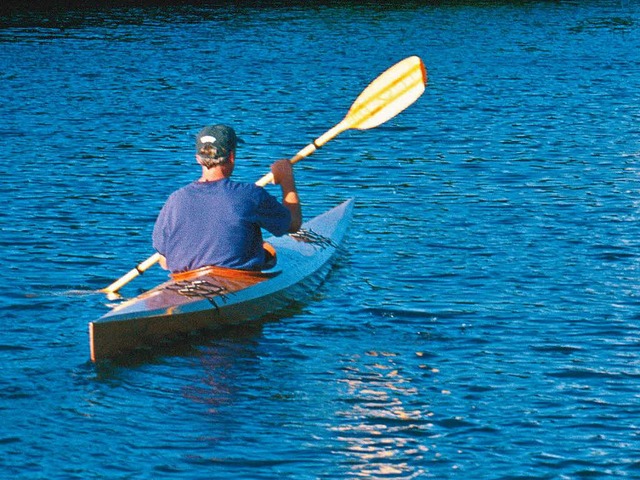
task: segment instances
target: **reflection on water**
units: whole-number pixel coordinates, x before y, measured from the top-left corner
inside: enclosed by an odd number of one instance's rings
[[[204,376],[196,383],[185,385],[183,393],[185,399],[199,404],[205,405],[208,413],[213,414],[217,414],[221,406],[226,405],[233,401],[233,380],[228,378],[227,371],[230,370],[230,362],[234,359],[227,350],[218,348],[216,349],[210,349],[206,354],[201,356],[200,359]]]
[[[428,408],[428,396],[424,390],[424,385],[405,375],[396,353],[369,351],[363,357],[359,356],[344,360],[342,370],[344,377],[341,381],[348,389],[342,401],[349,407],[336,413],[341,423],[331,429],[338,433],[338,439],[346,444],[343,454],[347,459],[352,475],[369,478],[391,475],[395,478],[418,478],[426,472],[424,464],[439,457],[434,441],[438,437],[433,432],[430,418],[434,415]]]

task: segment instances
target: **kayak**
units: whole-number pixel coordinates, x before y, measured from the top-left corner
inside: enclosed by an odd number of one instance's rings
[[[170,280],[129,300],[120,303],[99,319],[89,324],[91,359],[95,362],[105,359],[120,357],[133,350],[167,343],[181,335],[254,321],[294,303],[302,301],[316,290],[329,271],[351,219],[354,201],[350,199],[303,224],[298,233],[265,239],[267,247],[275,251],[276,264],[267,270],[257,271],[236,270],[218,267],[207,267],[192,271],[172,275]]]

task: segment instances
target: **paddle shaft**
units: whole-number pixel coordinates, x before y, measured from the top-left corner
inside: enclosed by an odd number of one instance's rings
[[[113,294],[136,277],[143,273],[160,260],[161,255],[159,253],[155,253],[144,261],[139,264],[122,277],[100,291],[107,294]]]
[[[290,163],[294,164],[310,155],[326,143],[341,133],[349,128],[345,119],[324,134],[302,149],[295,155],[289,159]],[[270,172],[257,181],[256,185],[263,187],[270,183],[274,180],[273,174]]]

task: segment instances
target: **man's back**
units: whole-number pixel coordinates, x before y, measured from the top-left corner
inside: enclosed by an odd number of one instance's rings
[[[255,270],[263,267],[265,259],[261,227],[278,237],[288,232],[292,215],[279,201],[262,188],[248,183],[235,182],[226,178],[217,181],[207,182],[194,182],[178,190],[171,195],[160,213],[153,232],[153,247],[162,255],[166,257],[168,269],[174,272],[190,270],[212,265],[230,268]]]

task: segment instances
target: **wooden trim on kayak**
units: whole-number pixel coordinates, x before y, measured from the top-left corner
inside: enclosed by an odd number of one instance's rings
[[[260,271],[243,270],[239,270],[221,267],[211,266],[207,266],[199,269],[171,274],[171,279],[177,282],[193,280],[203,276],[221,277],[238,280],[245,280],[255,279],[257,281],[274,276],[273,273]]]
[[[215,266],[207,266],[195,270],[173,273],[169,276],[175,281],[189,281],[205,275],[209,276],[229,278],[237,280],[247,280],[256,279],[255,283],[267,278],[277,275],[278,271],[250,270],[233,269]],[[271,244],[264,242],[263,247],[270,256],[274,259],[273,263],[276,264],[276,250]]]

